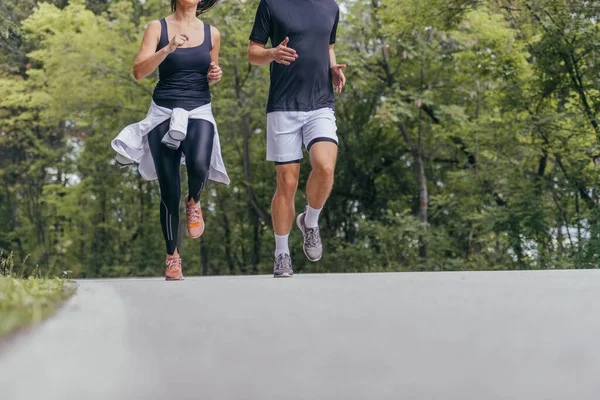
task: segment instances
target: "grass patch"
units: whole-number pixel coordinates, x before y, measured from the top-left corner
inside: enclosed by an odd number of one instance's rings
[[[28,325],[41,322],[44,318],[54,314],[59,303],[73,294],[74,290],[67,280],[59,278],[50,278],[33,275],[26,278],[14,273],[14,264],[12,255],[4,259],[0,254],[0,338],[8,335],[18,329]]]

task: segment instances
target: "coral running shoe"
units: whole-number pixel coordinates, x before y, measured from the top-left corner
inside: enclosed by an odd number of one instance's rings
[[[203,234],[205,225],[204,222],[201,208],[200,203],[196,203],[192,205],[189,201],[189,196],[186,196],[185,200],[186,204],[187,226],[187,232],[189,236],[193,239],[199,238]]]
[[[184,277],[182,273],[182,269],[181,258],[178,256],[167,256],[166,260],[166,264],[165,279],[169,281],[176,280],[184,280]]]

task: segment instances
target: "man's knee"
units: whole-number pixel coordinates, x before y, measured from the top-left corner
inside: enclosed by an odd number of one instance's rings
[[[299,177],[297,172],[294,170],[279,170],[277,176],[277,192],[282,195],[286,197],[291,197],[293,198],[297,189]]]
[[[320,176],[327,179],[333,179],[335,171],[335,163],[333,162],[316,162],[318,163],[313,163],[313,171],[315,172]]]
[[[313,172],[324,179],[332,180],[334,175],[337,156],[337,144],[327,141],[325,141],[316,143],[312,146],[310,151],[311,157],[311,164]]]

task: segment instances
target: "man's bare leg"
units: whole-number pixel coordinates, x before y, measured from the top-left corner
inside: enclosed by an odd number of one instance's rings
[[[293,274],[288,243],[289,234],[292,226],[295,214],[295,194],[297,189],[300,169],[300,163],[287,164],[277,165],[277,187],[276,192],[272,200],[272,220],[274,229],[276,246],[275,251],[274,277],[288,277]]]
[[[295,194],[297,189],[299,177],[300,167],[300,163],[294,163],[290,164],[276,165],[277,173],[277,187],[276,192],[272,200],[272,219],[274,230],[276,235],[286,235],[290,232],[295,214]]]
[[[310,208],[319,210],[322,209],[330,194],[334,183],[334,173],[337,156],[337,145],[330,142],[318,142],[313,145],[310,150],[310,158],[312,169],[307,183],[306,192],[308,200],[308,204]],[[310,224],[306,226],[312,227],[316,226],[316,222],[314,225]]]
[[[298,226],[304,234],[304,243],[303,247],[305,254],[309,260],[315,262],[321,259],[323,251],[320,234],[318,227],[318,217],[330,194],[334,183],[334,173],[337,156],[337,145],[333,143],[324,141],[316,143],[311,147],[310,154],[312,169],[307,184],[306,190],[308,201],[308,205],[305,212],[300,214],[296,220]]]

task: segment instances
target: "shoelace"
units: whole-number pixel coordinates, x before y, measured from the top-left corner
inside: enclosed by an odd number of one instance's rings
[[[181,258],[173,258],[171,259],[167,259],[166,263],[167,267],[167,269],[169,272],[178,271],[181,269]]]
[[[281,254],[277,257],[276,268],[274,268],[278,271],[282,270],[291,269],[291,265],[289,257],[286,257],[286,254]]]
[[[197,202],[196,205],[192,206],[186,207],[187,217],[189,222],[199,222],[201,219],[201,208],[200,206]]]
[[[307,228],[305,229],[306,233],[306,244],[310,247],[315,247],[320,245],[321,241],[318,227],[314,227],[316,228]]]

